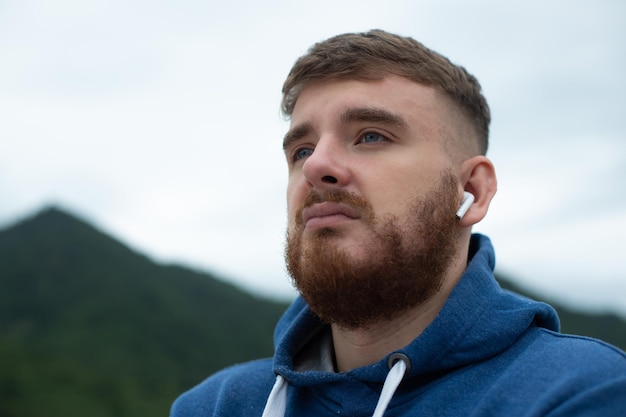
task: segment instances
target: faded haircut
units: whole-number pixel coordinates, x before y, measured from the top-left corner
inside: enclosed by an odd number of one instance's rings
[[[481,87],[477,79],[462,67],[454,64],[446,57],[426,47],[414,39],[393,34],[380,30],[373,30],[363,33],[350,33],[338,35],[313,45],[308,52],[296,61],[283,85],[281,110],[286,117],[290,117],[301,92],[309,82],[337,79],[378,80],[389,74],[402,76],[420,84],[435,88],[452,101],[463,113],[474,127],[478,141],[478,151],[483,155],[487,153],[490,118],[490,111],[486,100],[481,92]]]

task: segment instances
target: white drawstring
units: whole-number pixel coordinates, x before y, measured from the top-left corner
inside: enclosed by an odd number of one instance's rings
[[[403,378],[407,368],[407,365],[404,360],[400,359],[392,367],[387,375],[376,407],[372,417],[382,417],[395,392]]]
[[[407,369],[407,364],[404,359],[399,359],[393,366],[387,375],[377,404],[372,417],[382,417],[404,376]],[[281,375],[277,375],[275,383],[268,398],[262,417],[284,417],[286,409],[288,385],[284,378]]]
[[[275,383],[268,398],[262,417],[284,417],[286,408],[288,385],[285,380],[281,375],[277,375]]]

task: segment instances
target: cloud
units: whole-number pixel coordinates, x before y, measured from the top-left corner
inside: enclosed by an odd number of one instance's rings
[[[130,244],[160,260],[182,262],[221,273],[257,292],[294,295],[281,263],[284,231],[286,170],[279,141],[288,127],[278,112],[281,84],[294,60],[313,43],[337,33],[377,27],[415,37],[477,74],[493,109],[491,157],[496,164],[501,186],[488,218],[477,229],[493,236],[501,268],[546,291],[559,291],[567,298],[626,311],[626,300],[617,295],[626,269],[617,249],[624,231],[624,160],[626,44],[623,27],[626,5],[618,1],[572,1],[508,3],[485,0],[470,3],[462,1],[423,2],[393,0],[382,5],[379,1],[257,2],[213,2],[186,0],[177,2],[107,1],[3,2],[0,18],[0,115],[0,223],[6,223],[49,202],[57,202],[85,215]]]

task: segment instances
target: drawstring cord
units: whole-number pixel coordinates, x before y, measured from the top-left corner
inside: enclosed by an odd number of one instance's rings
[[[408,369],[408,358],[402,354],[395,354],[390,357],[389,362],[391,368],[385,379],[382,390],[372,417],[383,417],[384,414],[391,400]],[[281,375],[277,375],[275,383],[268,398],[262,417],[284,417],[286,409],[288,385],[284,378]]]
[[[288,386],[285,380],[281,375],[277,375],[275,383],[268,398],[262,417],[284,417],[286,408],[287,398],[287,390]]]
[[[399,358],[395,363],[387,375],[376,407],[372,417],[382,417],[405,374],[407,369],[407,365],[404,359]]]

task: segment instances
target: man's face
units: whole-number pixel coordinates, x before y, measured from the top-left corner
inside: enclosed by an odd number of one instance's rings
[[[312,83],[304,88],[293,111],[291,127],[285,138],[284,146],[289,168],[287,265],[297,287],[311,306],[323,319],[349,327],[360,327],[381,319],[388,319],[408,308],[429,298],[440,287],[445,271],[455,252],[458,230],[454,217],[462,191],[456,180],[452,158],[445,149],[445,143],[454,133],[449,104],[433,89],[396,76],[388,76],[378,81],[341,80]],[[385,302],[396,306],[385,310]]]

